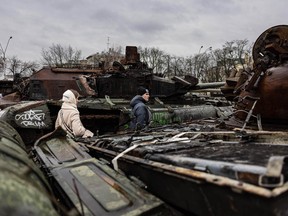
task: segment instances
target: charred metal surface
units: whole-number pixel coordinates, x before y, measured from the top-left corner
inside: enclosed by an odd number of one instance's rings
[[[185,215],[244,215],[248,214],[259,215],[285,215],[287,211],[285,202],[287,202],[287,186],[286,184],[281,187],[273,189],[269,189],[240,181],[191,169],[182,168],[174,165],[156,162],[128,155],[125,155],[118,160],[119,169],[120,167],[127,175],[136,176],[144,182],[148,190],[173,206],[182,209]],[[95,147],[91,147],[92,154],[98,157],[109,159],[115,158],[118,154],[113,151]]]
[[[169,204],[181,210],[184,214],[207,215],[243,215],[247,214],[260,215],[285,215],[287,211],[286,204],[288,197],[288,189],[287,184],[288,172],[287,159],[288,147],[287,142],[288,138],[286,132],[250,131],[222,131],[216,122],[203,121],[195,124],[172,125],[137,134],[128,134],[100,137],[84,141],[79,140],[89,149],[92,156],[110,161],[115,170],[121,169],[128,175],[136,176],[147,186],[147,190],[158,196]]]
[[[283,157],[279,175],[274,177],[280,178],[273,180],[278,181],[282,180],[286,181],[287,175],[280,173],[286,171],[285,163],[288,150],[284,138],[284,143],[277,143],[269,142],[269,144],[262,141],[259,144],[259,139],[253,134],[246,134],[237,140],[237,134],[224,135],[220,140],[220,132],[215,132],[218,139],[213,138],[214,131],[209,133],[185,132],[181,132],[177,135],[170,137],[171,133],[158,134],[154,136],[137,136],[122,138],[114,137],[110,139],[96,140],[93,146],[98,146],[120,152],[134,145],[138,145],[136,149],[131,149],[127,154],[156,161],[172,164],[182,167],[202,170],[206,172],[237,179],[237,174],[250,172],[253,174],[264,175],[268,172],[267,165],[271,159],[278,157]],[[256,180],[255,184],[262,184]],[[235,136],[234,139],[230,140],[233,135]],[[258,134],[259,138],[262,136]],[[272,186],[275,184],[272,182]],[[197,136],[197,138],[192,139]]]
[[[125,52],[126,54],[125,59],[124,59],[120,62],[125,65],[138,64],[140,63],[140,56],[138,52],[137,47],[133,46],[126,46],[126,52]]]
[[[8,94],[12,93],[14,89],[13,86],[13,81],[3,80],[1,80],[0,83],[0,94],[1,92],[2,96],[6,96],[4,95]]]

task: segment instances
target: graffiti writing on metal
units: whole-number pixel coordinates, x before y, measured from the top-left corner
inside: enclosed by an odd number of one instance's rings
[[[45,117],[45,113],[41,110],[28,110],[30,111],[26,111],[20,114],[15,115],[15,120],[25,127],[39,127],[37,128],[45,127],[46,125],[44,121]]]

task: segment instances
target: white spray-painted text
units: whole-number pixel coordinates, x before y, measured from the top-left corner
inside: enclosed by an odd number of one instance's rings
[[[42,128],[40,127],[45,127],[46,125],[44,122],[45,117],[45,113],[41,110],[28,110],[30,111],[26,111],[20,114],[15,115],[15,120],[21,122],[19,123],[23,125],[26,127],[37,127]]]

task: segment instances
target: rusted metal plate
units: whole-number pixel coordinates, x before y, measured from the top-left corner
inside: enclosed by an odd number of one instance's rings
[[[188,214],[203,215],[237,215],[242,216],[247,214],[271,216],[272,215],[285,215],[287,211],[287,205],[285,204],[288,200],[288,189],[287,184],[271,189],[266,188],[243,182],[242,180],[235,180],[225,177],[191,169],[172,165],[169,163],[154,162],[150,160],[132,156],[127,154],[118,159],[118,167],[127,174],[136,176],[146,184],[148,190],[169,204],[173,206],[181,209]],[[117,156],[117,152],[96,147],[91,147],[92,155],[110,160]]]
[[[127,154],[151,160],[191,169],[198,170],[239,180],[239,175],[250,173],[254,180],[249,182],[261,186],[269,187],[282,186],[287,179],[287,175],[281,171],[287,169],[284,162],[288,153],[288,146],[279,143],[255,143],[255,134],[248,135],[244,143],[238,140],[228,140],[227,134],[220,139],[220,133],[215,132],[218,139],[213,138],[213,131],[206,135],[195,132],[183,132],[170,138],[168,133],[160,135],[154,137],[150,135],[142,136],[133,136],[133,140],[128,136],[124,140],[124,136],[119,138],[115,137],[111,140],[106,140],[106,143],[100,139],[92,145],[97,146],[98,141],[102,147],[106,146],[115,151],[122,151],[123,147],[128,146],[138,146],[134,149],[131,149]],[[277,175],[270,175],[272,169],[276,170],[276,165],[270,166],[277,161],[279,170]],[[190,139],[194,136],[198,136],[197,139]],[[260,138],[262,134],[258,134]],[[261,181],[265,178],[265,182]]]
[[[282,65],[280,66],[274,67],[267,70],[265,74],[262,75],[257,88],[254,92],[243,91],[240,95],[240,99],[236,107],[240,111],[235,115],[241,119],[245,119],[247,115],[243,110],[249,111],[251,108],[255,100],[250,98],[259,98],[253,112],[254,115],[261,114],[262,121],[271,122],[275,123],[282,124],[288,119],[288,115],[286,111],[288,106],[288,102],[282,98],[286,98],[288,82],[288,65]],[[251,118],[251,121],[255,121],[255,118]]]
[[[125,64],[137,64],[135,63],[140,62],[140,56],[137,50],[137,47],[135,46],[126,46],[125,62],[122,63]]]
[[[62,98],[62,93],[68,89],[74,89],[78,91],[81,95],[85,96],[89,95],[78,79],[84,75],[89,75],[100,72],[97,70],[83,70],[72,68],[67,69],[63,68],[43,68],[29,78],[29,100],[34,100],[53,99],[58,100]]]

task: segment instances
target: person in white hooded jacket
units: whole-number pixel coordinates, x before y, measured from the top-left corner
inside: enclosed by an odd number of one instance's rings
[[[77,108],[77,106],[79,94],[76,90],[70,90],[64,91],[62,99],[63,103],[60,110],[59,110],[57,118],[55,124],[55,128],[61,127],[70,137],[81,137],[83,138],[92,137],[94,134],[89,130],[84,127],[80,119],[80,114]]]

